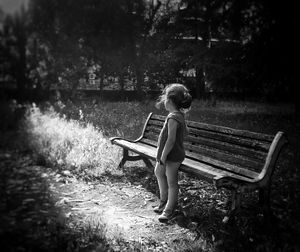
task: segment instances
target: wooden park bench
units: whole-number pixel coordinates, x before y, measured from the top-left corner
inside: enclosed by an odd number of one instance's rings
[[[232,191],[232,201],[229,215],[224,217],[223,221],[227,220],[240,209],[241,197],[246,191],[253,190],[259,190],[259,202],[262,208],[265,216],[270,214],[270,187],[271,179],[280,151],[287,140],[283,132],[279,132],[275,135],[271,135],[213,125],[192,121],[186,121],[189,131],[184,144],[186,149],[186,156],[179,170],[185,172],[214,184],[216,188],[225,188]],[[150,160],[155,160],[158,136],[163,126],[166,117],[150,113],[145,123],[141,136],[137,139],[133,141],[118,137],[114,137],[110,139],[111,143],[119,146],[123,148],[123,157],[119,165],[121,167],[128,161],[143,160],[148,167],[154,168]],[[129,155],[129,151],[138,154],[136,155]]]

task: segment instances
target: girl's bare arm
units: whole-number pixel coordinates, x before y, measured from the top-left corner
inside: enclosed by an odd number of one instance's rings
[[[171,118],[168,121],[168,137],[163,150],[161,158],[161,162],[162,160],[163,164],[165,164],[167,157],[169,153],[172,149],[174,145],[176,139],[176,135],[178,122],[175,120]]]

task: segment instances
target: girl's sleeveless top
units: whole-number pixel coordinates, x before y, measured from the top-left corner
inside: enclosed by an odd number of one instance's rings
[[[167,157],[168,162],[169,161],[176,162],[181,162],[184,160],[185,156],[185,152],[184,148],[183,143],[184,138],[187,133],[187,129],[185,121],[184,114],[180,112],[171,112],[167,117],[164,123],[163,127],[161,131],[158,139],[157,152],[156,160],[159,161],[161,157],[162,153],[168,137],[168,120],[171,118],[177,121],[178,123],[176,134],[176,139],[173,147],[169,153]]]

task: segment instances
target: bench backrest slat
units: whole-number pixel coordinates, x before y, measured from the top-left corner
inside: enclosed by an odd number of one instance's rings
[[[209,131],[213,131],[223,133],[227,135],[239,136],[245,138],[256,139],[261,141],[262,140],[269,142],[273,142],[274,136],[266,134],[258,133],[245,130],[240,130],[227,127],[214,125],[197,122],[186,120],[187,124],[189,128],[204,129],[205,129]],[[159,115],[157,115],[153,114],[151,118],[151,119],[155,119],[160,121],[164,121],[166,117]]]
[[[155,141],[156,143],[157,146],[158,137],[158,134],[154,133],[156,132],[153,132],[149,131],[151,132],[146,131],[143,138],[149,139]]]
[[[152,140],[147,138],[142,138],[140,141],[140,142],[145,143],[151,146],[156,147],[157,147],[157,141]]]
[[[199,157],[204,156],[220,160],[221,161],[228,163],[237,164],[242,167],[246,167],[251,170],[255,171],[259,171],[261,170],[263,165],[262,162],[259,162],[247,157],[248,156],[241,156],[230,154],[214,149],[209,148],[203,145],[195,145],[193,146],[187,143],[185,143],[185,148],[188,154],[190,152],[194,153],[199,156]]]

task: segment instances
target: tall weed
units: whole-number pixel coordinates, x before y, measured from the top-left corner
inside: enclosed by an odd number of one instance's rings
[[[83,170],[94,175],[98,175],[113,167],[117,167],[116,161],[120,159],[120,149],[110,144],[109,140],[103,136],[102,132],[89,123],[84,124],[72,119],[68,120],[65,116],[61,116],[50,107],[44,111],[34,105],[27,108],[27,112],[25,118],[25,127],[28,138],[28,142],[31,148],[46,158],[48,162],[62,166],[71,169]]]

